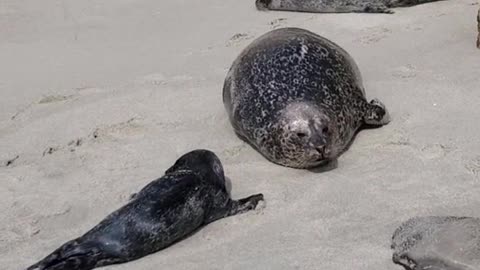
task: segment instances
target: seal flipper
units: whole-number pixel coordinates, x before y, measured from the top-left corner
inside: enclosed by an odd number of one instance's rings
[[[373,99],[366,105],[364,119],[365,124],[370,125],[376,126],[380,126],[388,124],[390,121],[390,116],[388,111],[383,103],[377,99]]]
[[[259,202],[264,200],[263,194],[257,194],[238,200],[233,200],[229,199],[229,202],[225,206],[220,209],[216,209],[214,214],[208,217],[205,223],[207,224],[219,219],[247,212],[256,208]]]
[[[257,206],[259,202],[264,200],[264,198],[263,194],[257,194],[235,201],[232,200],[230,204],[230,208],[227,216],[231,216],[247,212],[247,211],[254,210]]]
[[[39,262],[26,269],[29,270],[90,270],[96,267],[103,265],[116,263],[122,261],[119,259],[109,257],[100,249],[98,243],[90,242],[81,243],[75,239],[66,243]]]

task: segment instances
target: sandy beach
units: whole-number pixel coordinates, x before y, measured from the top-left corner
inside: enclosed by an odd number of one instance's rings
[[[254,0],[199,1],[151,0],[60,1],[2,0],[0,4],[0,184],[0,270],[24,269],[67,241],[84,233],[108,214],[128,201],[129,196],[163,173],[182,153],[199,148],[211,149],[220,157],[232,186],[232,198],[263,192],[267,205],[262,209],[214,222],[174,246],[134,262],[102,268],[106,270],[206,269],[259,270],[321,269],[370,270],[402,269],[392,263],[390,245],[392,233],[401,222],[415,215],[455,215],[480,216],[480,51],[476,48],[478,3],[474,0],[449,0],[396,10],[394,14],[318,14],[256,11]],[[321,173],[282,167],[271,163],[235,136],[223,106],[221,93],[225,76],[233,60],[254,39],[272,29],[291,26],[305,28],[328,38],[345,48],[355,59],[362,73],[368,99],[376,97],[382,100],[391,112],[392,122],[383,128],[360,131],[348,152],[340,157],[336,169]]]

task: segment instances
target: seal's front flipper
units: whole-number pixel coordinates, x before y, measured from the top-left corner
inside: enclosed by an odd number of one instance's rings
[[[236,215],[239,214],[252,210],[254,210],[257,206],[259,202],[264,200],[264,198],[263,194],[256,194],[243,199],[241,199],[237,201],[232,201],[228,214],[228,216]]]
[[[263,194],[256,194],[243,199],[237,201],[229,199],[228,203],[224,206],[219,209],[215,209],[211,215],[205,220],[205,224],[207,224],[222,218],[239,214],[252,210],[256,208],[259,202],[264,200]]]
[[[368,1],[328,1],[306,0],[293,0],[289,1],[279,0],[256,0],[256,6],[258,10],[271,10],[294,11],[314,13],[385,13],[389,14],[393,13],[385,4]]]
[[[388,111],[383,103],[377,99],[374,99],[366,106],[364,118],[364,122],[368,125],[380,126],[388,124],[390,121],[390,116],[388,112]]]
[[[93,243],[80,243],[75,240],[73,240],[66,243],[39,262],[29,267],[27,270],[90,270],[100,265],[98,262],[106,257],[99,247]]]

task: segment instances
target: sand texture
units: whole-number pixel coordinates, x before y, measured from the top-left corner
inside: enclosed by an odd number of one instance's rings
[[[232,183],[232,197],[237,198],[260,192],[265,194],[266,206],[263,210],[219,220],[170,248],[137,261],[104,269],[168,270],[215,269],[253,270],[330,269],[380,270],[401,268],[392,264],[390,245],[392,233],[403,221],[413,216],[432,215],[480,216],[480,75],[480,54],[473,41],[477,35],[476,20],[478,5],[475,0],[450,0],[395,10],[396,14],[317,14],[256,11],[254,0],[215,0],[205,1],[153,0],[55,1],[0,0],[0,206],[0,269],[24,269],[66,241],[80,235],[127,201],[130,195],[163,173],[181,154],[196,148],[207,148],[218,154]],[[347,50],[357,62],[361,70],[368,98],[378,97],[390,110],[392,122],[383,128],[361,131],[349,151],[339,158],[337,169],[322,173],[285,168],[271,163],[235,136],[223,107],[221,93],[226,72],[239,52],[255,38],[272,29],[287,26],[302,27],[331,39]]]

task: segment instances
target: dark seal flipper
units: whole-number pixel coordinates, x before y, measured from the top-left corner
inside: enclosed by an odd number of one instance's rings
[[[388,111],[385,106],[381,101],[377,99],[373,99],[369,103],[365,105],[366,107],[364,111],[365,113],[364,120],[365,124],[372,126],[382,126],[388,124],[390,121],[390,116]]]
[[[98,244],[86,242],[87,243],[80,243],[75,240],[66,243],[49,255],[39,262],[26,269],[29,270],[89,270],[101,265],[103,261],[107,256],[103,250],[100,249]],[[110,256],[109,262],[114,264],[114,259]]]
[[[206,223],[210,223],[214,221],[219,219],[244,213],[255,209],[260,201],[264,201],[264,197],[263,194],[257,194],[238,200],[230,200],[225,206],[220,209],[215,209],[215,214],[211,215],[206,221]]]
[[[264,200],[263,194],[256,194],[243,199],[241,199],[237,201],[232,201],[229,208],[230,208],[228,212],[228,216],[231,216],[244,213],[248,211],[252,210],[256,208],[259,202]]]

